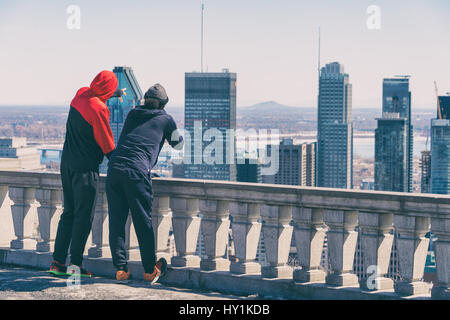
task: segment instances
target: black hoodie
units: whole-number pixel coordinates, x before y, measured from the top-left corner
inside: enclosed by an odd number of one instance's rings
[[[172,134],[177,128],[174,119],[165,110],[153,109],[148,109],[143,106],[130,110],[125,122],[116,148],[112,154],[109,163],[109,169],[113,168],[121,170],[126,169],[131,169],[140,171],[146,174],[151,170],[156,163],[161,149],[166,139],[170,145],[179,149],[182,145],[183,138],[177,134],[174,140],[172,140]]]

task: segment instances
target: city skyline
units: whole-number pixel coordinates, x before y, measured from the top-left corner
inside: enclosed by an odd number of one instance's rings
[[[450,37],[450,24],[444,14],[450,6],[449,1],[434,1],[432,5],[410,0],[406,11],[404,4],[381,1],[377,4],[381,10],[381,30],[369,30],[366,25],[370,1],[350,1],[344,4],[329,1],[313,4],[302,1],[286,1],[281,5],[274,1],[238,3],[234,0],[223,3],[206,0],[205,19],[205,70],[218,71],[225,67],[240,74],[238,105],[245,106],[268,100],[274,100],[286,105],[313,107],[317,106],[317,44],[318,26],[322,31],[322,65],[339,60],[352,76],[354,87],[354,107],[381,107],[381,79],[399,74],[411,74],[411,89],[414,93],[412,108],[434,109],[436,104],[433,81],[437,81],[442,94],[450,90],[450,80],[446,76],[450,70],[445,58],[450,49],[449,43],[441,40]],[[90,78],[101,69],[111,70],[115,65],[132,66],[138,80],[144,88],[156,82],[163,83],[168,89],[172,106],[182,106],[184,100],[183,75],[185,70],[200,70],[200,1],[173,1],[169,3],[136,2],[108,7],[107,14],[100,17],[105,2],[76,1],[81,11],[81,30],[68,30],[66,26],[68,1],[55,4],[45,0],[37,4],[28,1],[14,1],[0,5],[0,38],[3,44],[0,60],[9,62],[3,66],[4,76],[0,83],[5,92],[0,99],[0,105],[67,105],[72,98],[75,88],[86,85]],[[28,95],[22,95],[24,88]]]
[[[0,300],[151,300],[182,301],[165,314],[200,317],[266,316],[276,318],[279,311],[269,301],[341,300],[450,300],[450,40],[450,0],[318,0],[169,0],[94,1],[82,0],[0,0],[0,89]]]

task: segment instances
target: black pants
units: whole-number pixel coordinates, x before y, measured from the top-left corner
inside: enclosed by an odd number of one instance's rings
[[[108,172],[106,187],[109,211],[109,239],[114,266],[118,269],[127,269],[127,253],[125,247],[125,225],[130,211],[138,241],[142,263],[146,273],[152,273],[156,262],[154,236],[152,225],[151,214],[153,197],[151,179],[150,173],[144,173],[137,170],[110,168]]]
[[[94,213],[96,194],[98,186],[99,175],[98,171],[84,170],[73,169],[61,162],[61,176],[63,189],[64,205],[64,209],[59,222],[55,243],[53,259],[63,264],[66,262],[68,251],[70,245],[70,260],[73,265],[81,266],[83,258],[83,254],[88,236],[91,230],[92,222]]]

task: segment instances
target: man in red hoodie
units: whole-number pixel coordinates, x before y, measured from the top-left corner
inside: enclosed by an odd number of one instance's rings
[[[66,134],[61,161],[61,176],[63,189],[64,207],[58,226],[52,263],[49,272],[59,276],[79,272],[81,276],[89,277],[93,274],[82,268],[83,253],[92,224],[96,194],[98,186],[99,174],[99,167],[105,155],[109,158],[115,147],[113,135],[109,123],[110,112],[105,103],[110,97],[119,95],[117,90],[118,80],[115,74],[110,71],[102,71],[95,77],[90,86],[79,89],[71,104],[66,126]],[[70,247],[70,260],[72,272],[66,268],[65,264]]]

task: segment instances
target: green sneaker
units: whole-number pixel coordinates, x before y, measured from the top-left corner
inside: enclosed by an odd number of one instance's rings
[[[56,276],[66,276],[67,268],[64,264],[61,264],[55,260],[53,260],[49,269],[48,272]]]
[[[65,273],[69,276],[72,276],[77,275],[81,277],[91,278],[92,277],[92,273],[89,271],[85,269],[80,266],[78,266],[71,264],[67,269],[67,273]]]

